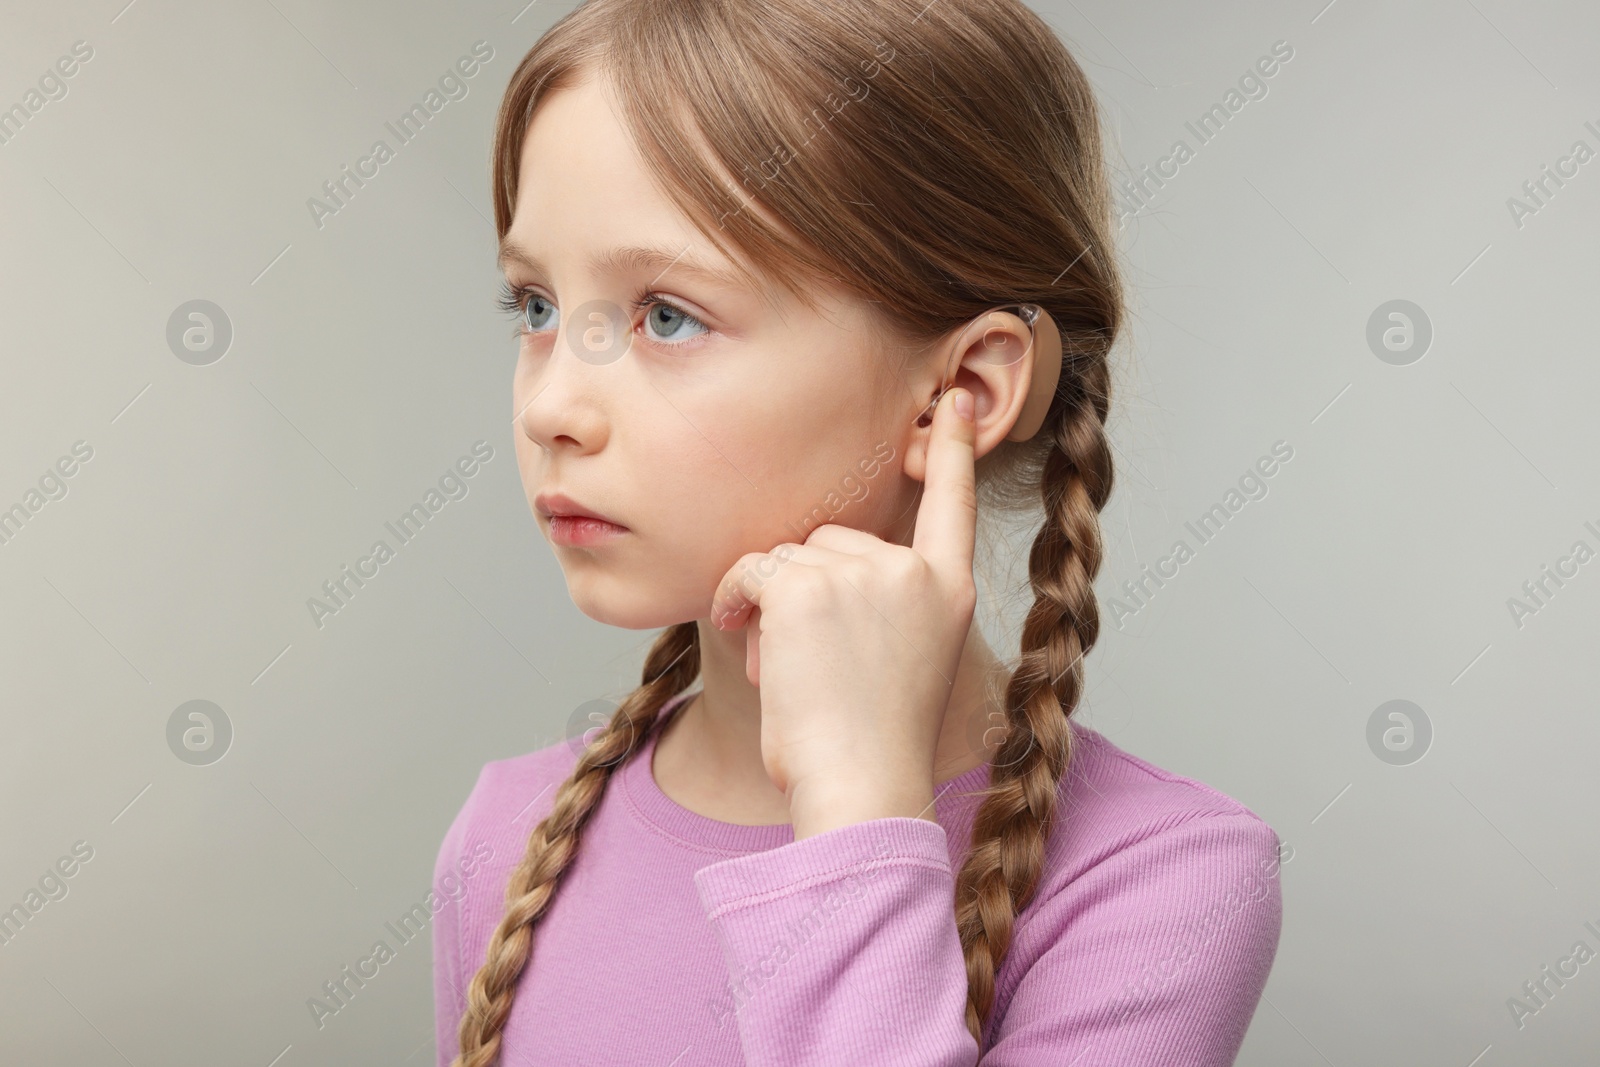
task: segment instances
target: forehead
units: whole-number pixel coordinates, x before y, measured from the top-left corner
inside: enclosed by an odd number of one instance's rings
[[[518,191],[512,224],[501,244],[501,264],[541,267],[556,250],[584,249],[590,269],[615,273],[654,269],[735,288],[750,288],[755,278],[742,276],[734,263],[718,250],[658,186],[627,131],[605,81],[592,77],[554,92],[541,102],[525,139],[519,163]]]
[[[517,264],[548,278],[550,265],[559,257],[569,260],[595,278],[632,276],[651,281],[685,279],[716,287],[752,309],[758,304],[792,328],[819,317],[835,328],[854,332],[879,324],[867,302],[845,289],[835,277],[820,278],[802,268],[769,272],[731,246],[732,259],[717,248],[659,187],[628,130],[609,79],[591,74],[544,97],[535,113],[522,146],[514,218],[501,244],[501,269]],[[741,195],[743,208],[794,241],[799,237],[746,192]],[[742,190],[735,178],[714,159],[711,166],[728,189]],[[702,141],[691,131],[689,141],[708,158]]]
[[[673,227],[686,224],[656,186],[625,127],[605,80],[590,77],[574,85],[551,92],[541,102],[529,126],[519,160],[518,214],[525,205],[552,206],[558,202],[571,211],[603,208],[603,218],[585,218],[590,225],[610,217],[624,223],[671,215]]]

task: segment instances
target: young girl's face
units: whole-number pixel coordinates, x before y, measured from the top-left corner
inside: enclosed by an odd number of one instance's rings
[[[811,285],[824,310],[813,312],[774,282],[750,289],[731,277],[730,264],[654,185],[612,106],[606,84],[594,79],[547,97],[536,113],[521,156],[518,198],[501,260],[508,284],[530,309],[514,378],[515,442],[520,473],[540,529],[551,542],[576,606],[597,621],[638,630],[706,617],[718,582],[742,554],[800,541],[821,521],[853,526],[892,539],[908,536],[917,483],[901,474],[903,457],[940,370],[896,369],[897,357],[871,344],[869,306],[838,291]],[[626,531],[575,545],[540,507],[539,495],[559,494]]]

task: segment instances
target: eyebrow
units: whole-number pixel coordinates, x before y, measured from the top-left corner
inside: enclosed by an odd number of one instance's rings
[[[682,257],[688,249],[675,253],[663,248],[651,248],[636,246],[621,246],[593,256],[587,265],[593,274],[616,274],[650,270],[657,272],[652,279],[652,284],[670,270],[680,276],[693,277],[728,289],[743,289],[748,283],[738,272],[683,261]],[[497,262],[502,270],[511,262],[519,263],[534,271],[547,273],[543,262],[508,236],[501,241]]]

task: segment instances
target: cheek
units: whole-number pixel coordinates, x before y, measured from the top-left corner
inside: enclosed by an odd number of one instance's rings
[[[742,410],[736,419],[683,403],[655,423],[653,435],[635,437],[628,461],[633,492],[654,525],[648,538],[652,565],[659,578],[709,593],[743,553],[768,549],[801,536],[783,529],[804,459],[767,417]]]
[[[899,445],[889,446],[884,428],[870,423],[856,411],[831,412],[827,419],[797,418],[793,411],[772,415],[765,423],[744,427],[745,435],[717,444],[740,471],[719,462],[719,486],[707,491],[718,499],[735,556],[742,551],[766,551],[783,542],[803,543],[815,527],[829,522],[877,533],[886,529],[905,504],[895,496],[900,464]]]
[[[688,552],[721,556],[729,545],[743,542],[750,516],[759,514],[768,499],[774,471],[763,450],[770,442],[738,425],[718,424],[686,411],[658,425],[655,436],[641,440],[629,462],[635,491],[653,512],[666,517],[671,539]]]

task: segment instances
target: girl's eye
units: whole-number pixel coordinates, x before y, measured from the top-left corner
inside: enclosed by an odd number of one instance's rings
[[[536,293],[531,293],[522,315],[523,321],[530,331],[537,333],[542,330],[554,330],[558,314],[554,304]]]
[[[648,329],[661,329],[664,333],[660,336],[652,335],[652,339],[670,344],[682,344],[698,334],[684,334],[681,328],[687,324],[702,331],[708,331],[708,327],[693,316],[672,304],[647,293],[633,301],[634,310],[648,310],[644,318]]]
[[[550,324],[556,313],[555,306],[539,294],[525,287],[513,287],[503,282],[499,303],[500,308],[518,320],[518,333],[538,333],[553,328]]]

